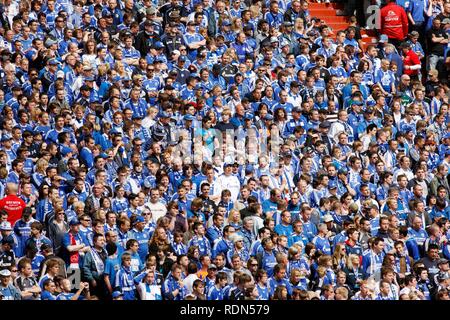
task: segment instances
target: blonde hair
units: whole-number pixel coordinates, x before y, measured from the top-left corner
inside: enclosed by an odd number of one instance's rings
[[[358,266],[360,266],[360,263],[359,256],[355,254],[350,254],[349,256],[348,254],[347,261],[347,267],[350,269],[352,269],[353,267],[352,259],[353,261],[354,259],[358,261]]]

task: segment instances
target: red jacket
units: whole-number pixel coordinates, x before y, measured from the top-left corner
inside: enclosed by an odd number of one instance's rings
[[[403,40],[407,37],[408,31],[408,19],[405,11],[402,7],[398,5],[393,2],[391,2],[381,9],[381,33],[387,35],[389,39]]]
[[[5,210],[8,214],[8,216],[7,221],[11,223],[11,225],[15,225],[14,224],[17,220],[21,219],[23,210],[26,206],[25,202],[22,199],[15,195],[9,195],[0,200],[0,210]]]
[[[410,66],[419,65],[421,64],[420,60],[418,56],[413,50],[409,50],[409,52],[404,56],[403,65],[406,66]],[[410,70],[412,69],[405,70],[407,69],[403,68],[403,73],[409,75],[416,75],[419,73],[420,69],[416,70]]]

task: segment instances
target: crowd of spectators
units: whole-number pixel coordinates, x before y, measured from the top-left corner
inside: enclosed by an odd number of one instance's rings
[[[141,0],[3,0],[0,9],[0,294],[2,300],[196,300],[449,300],[450,219],[449,202],[450,145],[447,59],[450,2],[414,0],[382,3],[377,43],[366,45],[362,39],[366,32],[354,14],[355,1],[345,1],[349,24],[345,30],[332,30],[325,18],[311,16],[308,0],[277,1]]]

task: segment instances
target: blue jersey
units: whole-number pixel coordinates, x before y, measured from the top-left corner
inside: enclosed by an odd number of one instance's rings
[[[205,237],[194,236],[190,241],[189,240],[188,247],[194,246],[192,245],[198,246],[200,254],[201,255],[211,255],[211,246],[209,240]]]
[[[210,287],[207,293],[207,300],[224,300],[224,288],[220,288],[219,290],[215,285],[211,287]]]
[[[313,238],[312,242],[316,247],[316,249],[327,255],[331,255],[331,248],[329,240],[327,238],[323,238],[319,236],[317,236]]]
[[[139,246],[138,253],[141,261],[145,261],[148,253],[148,242],[150,239],[149,233],[144,230],[142,231],[138,231],[137,229],[133,229],[130,233],[130,235],[129,239],[134,239],[139,242]]]
[[[118,272],[117,273],[115,281],[115,286],[120,288],[123,294],[123,299],[126,300],[134,300],[136,299],[135,286],[133,277],[133,273],[130,268],[122,266]]]
[[[261,261],[261,268],[267,272],[268,277],[272,277],[273,275],[273,269],[274,267],[277,263],[275,254],[272,250],[272,252],[268,252],[264,250],[262,254]]]

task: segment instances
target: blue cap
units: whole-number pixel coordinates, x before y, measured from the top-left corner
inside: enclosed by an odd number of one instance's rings
[[[141,223],[141,222],[145,222],[145,220],[143,216],[137,216],[134,222],[134,224]]]
[[[127,73],[125,76],[120,79],[123,81],[131,81],[131,79]]]
[[[446,139],[450,138],[450,132],[448,132],[442,137],[445,139]]]
[[[333,189],[337,188],[337,182],[334,180],[330,180],[328,185],[328,189]]]
[[[254,171],[254,166],[250,164],[248,164],[245,169],[246,174],[247,173],[250,173]]]
[[[223,165],[223,167],[224,169],[229,166],[233,166],[233,164],[228,162],[225,162]]]
[[[89,76],[85,78],[85,81],[95,81],[95,78],[93,76]]]
[[[139,119],[143,119],[143,116],[139,114],[133,114],[132,116],[132,120]]]
[[[253,114],[249,113],[245,113],[244,118],[246,120],[253,120],[254,117]]]
[[[73,226],[81,224],[80,223],[80,222],[79,220],[75,218],[76,219],[72,219],[69,223],[69,226]]]
[[[113,82],[117,82],[122,80],[122,78],[118,75],[117,75],[113,77],[112,80]]]
[[[55,59],[50,59],[48,62],[49,65],[57,65],[60,63]]]
[[[290,151],[285,151],[287,152],[283,152],[281,156],[284,157],[292,157],[292,152]]]
[[[122,292],[118,291],[114,291],[112,294],[112,298],[116,298],[122,296],[123,296]]]
[[[264,120],[273,120],[274,119],[273,115],[269,114],[266,114],[266,117],[265,115]]]
[[[291,63],[287,63],[285,66],[286,68],[291,67],[295,67],[295,65]]]
[[[181,55],[178,59],[178,61],[185,62],[187,61],[187,57],[183,55]]]
[[[382,34],[380,37],[378,42],[381,43],[385,43],[389,41],[388,36],[386,34]]]
[[[73,153],[73,150],[69,147],[63,146],[61,149],[60,153],[64,156],[65,156],[70,153]]]
[[[8,141],[12,139],[12,137],[3,135],[4,136],[2,136],[0,141],[3,142]]]
[[[171,117],[170,114],[165,111],[161,111],[159,114],[159,117],[162,118],[169,118]]]
[[[154,47],[157,49],[161,49],[165,47],[163,43],[161,41],[157,41],[156,43],[155,41]]]
[[[99,158],[100,157],[104,159],[108,159],[110,157],[105,153],[103,152],[99,154]]]
[[[348,174],[348,170],[346,168],[342,168],[338,170],[338,174]]]
[[[190,114],[187,114],[182,118],[186,121],[192,121],[196,118]]]
[[[222,23],[223,26],[230,26],[231,24],[232,23],[228,20],[223,20]]]

